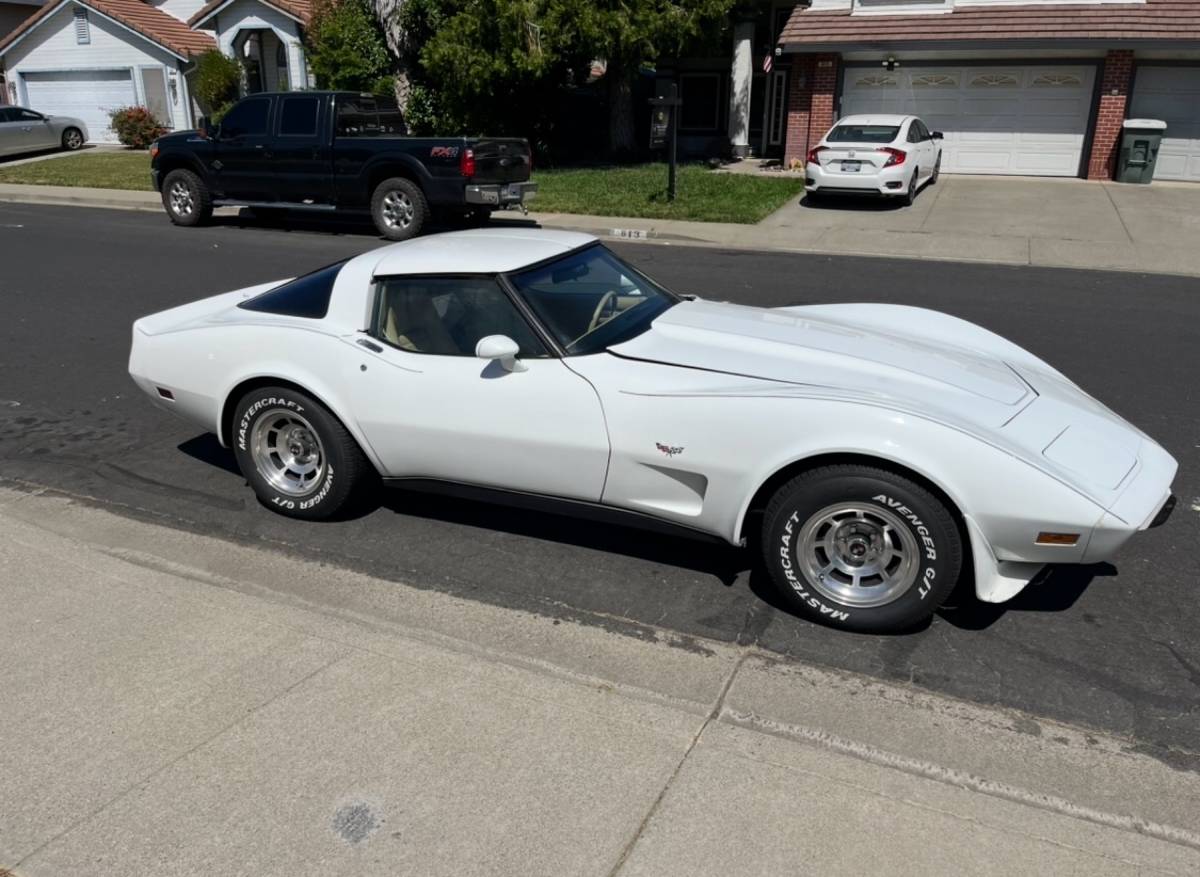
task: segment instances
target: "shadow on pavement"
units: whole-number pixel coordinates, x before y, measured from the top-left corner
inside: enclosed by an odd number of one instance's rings
[[[950,600],[938,613],[948,623],[963,630],[985,630],[1009,612],[1064,612],[1072,607],[1096,578],[1117,576],[1117,568],[1108,563],[1086,565],[1052,565],[1047,567],[1023,590],[1011,600],[1000,604],[985,603],[976,599],[972,593],[961,594],[967,584],[973,589],[973,576],[964,578]]]
[[[840,212],[866,212],[875,213],[896,211],[905,207],[900,198],[864,195],[833,196],[829,195],[814,198],[811,194],[806,194],[798,204],[805,209],[826,210]]]
[[[389,242],[376,231],[369,215],[357,213],[316,213],[258,210],[243,207],[236,216],[215,215],[210,221],[212,226],[232,228],[254,228],[293,232],[362,236],[377,239],[381,245]],[[483,228],[538,228],[537,222],[514,211],[504,211],[491,219]],[[422,235],[474,227],[464,222],[439,218],[430,221]]]

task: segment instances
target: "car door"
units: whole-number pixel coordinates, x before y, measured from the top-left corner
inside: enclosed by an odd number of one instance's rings
[[[355,415],[388,477],[433,478],[595,502],[601,497],[608,464],[609,444],[601,404],[592,386],[555,357],[497,280],[489,276],[391,276],[376,283],[370,337],[361,334],[345,339],[358,353],[348,376]],[[516,341],[521,352],[511,371],[501,361],[479,359],[473,354],[480,338],[502,334]]]
[[[61,140],[49,118],[40,113],[23,108],[18,110],[18,115],[28,125],[33,149],[48,149],[61,147]]]
[[[15,117],[15,108],[0,107],[0,155],[15,154],[21,150],[23,132]]]
[[[332,203],[332,162],[327,113],[331,112],[331,97],[299,93],[279,97],[274,136],[268,150],[275,179],[277,199],[281,202],[316,205]]]
[[[270,123],[273,98],[268,96],[252,96],[241,101],[231,108],[221,120],[217,133],[217,146],[211,158],[210,172],[219,196],[225,199],[246,202],[271,202],[275,200],[275,181],[268,149],[270,142]]]
[[[931,177],[936,159],[935,147],[926,127],[920,119],[915,119],[911,124],[910,130],[918,156],[918,160],[922,178]]]

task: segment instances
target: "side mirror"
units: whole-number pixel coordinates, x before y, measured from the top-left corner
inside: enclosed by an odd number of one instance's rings
[[[944,139],[944,134],[940,131],[932,131],[931,134],[931,139],[940,140]]]
[[[206,138],[215,139],[217,129],[217,125],[207,116],[202,116],[199,120],[199,129]]]
[[[481,359],[498,361],[503,368],[510,372],[527,371],[527,366],[518,359],[519,345],[511,338],[504,335],[490,335],[480,339],[476,346],[475,355]]]

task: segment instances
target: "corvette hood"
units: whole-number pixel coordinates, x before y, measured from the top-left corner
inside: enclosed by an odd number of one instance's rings
[[[897,319],[894,327],[880,327],[855,318],[860,305],[766,309],[696,300],[681,302],[658,317],[648,331],[611,350],[627,357],[793,385],[822,393],[893,404],[900,408],[947,411],[978,424],[1000,427],[1036,396],[1030,386],[997,355],[913,329]]]

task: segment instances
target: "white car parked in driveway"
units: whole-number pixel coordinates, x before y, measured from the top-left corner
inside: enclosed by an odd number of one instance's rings
[[[218,435],[265,506],[309,521],[343,513],[361,487],[381,478],[610,517],[667,523],[729,541],[756,544],[783,598],[801,614],[847,629],[872,631],[906,627],[929,617],[965,573],[985,602],[1013,597],[1047,563],[1090,563],[1107,559],[1136,532],[1161,522],[1169,512],[1176,462],[1168,453],[1036,356],[980,327],[941,313],[884,304],[817,305],[766,309],[674,295],[586,235],[557,231],[496,229],[443,234],[388,246],[294,279],[234,291],[141,318],[133,326],[129,373],[155,403]]]
[[[837,121],[821,141],[808,152],[806,168],[806,192],[816,196],[837,194],[872,195],[899,198],[910,205],[923,185],[936,183],[940,172],[942,134],[930,129],[916,116],[878,114],[849,116]]]

